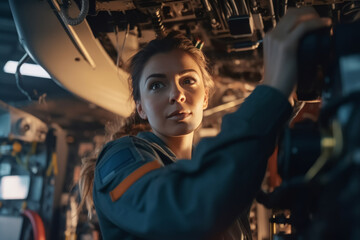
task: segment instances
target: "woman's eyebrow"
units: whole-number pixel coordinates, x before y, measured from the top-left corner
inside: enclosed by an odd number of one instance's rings
[[[182,71],[178,74],[181,75],[191,72],[195,72],[193,73],[199,74],[196,70],[192,69],[186,69]]]
[[[166,75],[164,74],[159,73],[155,73],[150,75],[146,78],[145,82],[145,84],[147,80],[151,78],[166,78]]]
[[[160,73],[154,73],[150,75],[145,79],[145,83],[146,83],[148,79],[153,78],[166,78],[166,74]],[[192,69],[186,69],[182,71],[178,74],[181,75],[183,75],[187,73],[192,72],[198,74],[198,72],[196,70]]]

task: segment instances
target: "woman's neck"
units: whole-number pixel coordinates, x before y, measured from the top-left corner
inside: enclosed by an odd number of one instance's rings
[[[164,136],[155,132],[154,133],[154,134],[164,141],[167,146],[171,149],[176,156],[177,159],[191,159],[192,150],[193,142],[193,132],[189,134],[185,135],[172,137],[166,136]]]

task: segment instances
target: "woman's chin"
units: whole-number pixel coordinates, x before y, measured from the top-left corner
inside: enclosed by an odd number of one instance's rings
[[[186,125],[188,124],[184,124],[182,125],[178,125],[172,128],[169,135],[174,136],[182,136],[190,134],[194,132],[195,130],[196,129],[192,126]]]

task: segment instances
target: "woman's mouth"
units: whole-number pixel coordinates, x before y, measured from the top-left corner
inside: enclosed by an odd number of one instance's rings
[[[172,113],[166,118],[173,120],[183,120],[189,117],[192,114],[189,112],[182,112],[176,111]]]

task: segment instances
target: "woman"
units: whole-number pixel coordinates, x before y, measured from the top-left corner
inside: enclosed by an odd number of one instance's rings
[[[224,117],[220,134],[213,138],[203,139],[193,150],[193,134],[201,123],[203,110],[207,107],[212,81],[206,69],[206,61],[201,51],[194,47],[190,41],[180,35],[171,35],[159,40],[153,40],[133,57],[130,64],[131,82],[133,97],[136,104],[136,112],[143,121],[148,121],[152,132],[141,132],[136,136],[126,136],[107,143],[100,153],[94,170],[95,160],[85,162],[80,182],[83,199],[90,211],[95,206],[104,239],[234,239],[251,238],[244,217],[248,208],[259,188],[266,169],[267,161],[274,148],[277,133],[286,122],[292,112],[288,99],[296,82],[296,48],[298,39],[307,31],[329,24],[319,19],[312,9],[292,10],[264,40],[265,70],[264,85],[257,87],[237,111]]]

